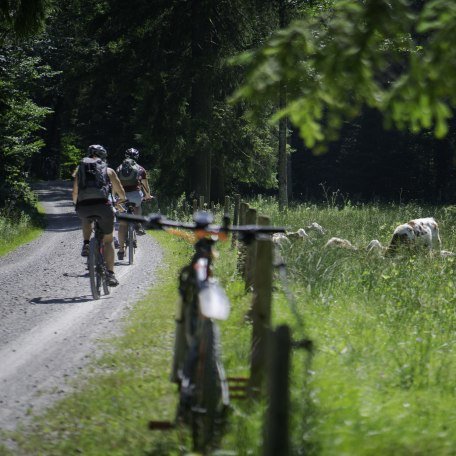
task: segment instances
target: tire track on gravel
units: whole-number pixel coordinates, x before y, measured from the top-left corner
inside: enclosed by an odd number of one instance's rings
[[[161,260],[160,248],[150,236],[143,236],[138,239],[138,248],[134,266],[129,266],[124,262],[116,263],[116,274],[120,282],[118,287],[111,290],[111,294],[97,301],[92,300],[85,262],[80,255],[82,240],[79,220],[73,209],[69,182],[49,182],[38,185],[36,190],[47,216],[48,225],[42,236],[0,259],[0,366],[0,429],[13,430],[19,422],[25,422],[30,411],[38,413],[70,389],[65,380],[74,376],[87,362],[90,356],[98,350],[97,339],[108,336],[120,329],[120,320],[156,279],[155,271]]]

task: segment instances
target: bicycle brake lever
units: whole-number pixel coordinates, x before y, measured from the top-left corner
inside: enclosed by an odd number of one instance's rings
[[[150,215],[146,217],[146,224],[147,228],[155,230],[161,230],[165,227],[160,223],[163,221],[163,216],[160,214],[150,214]]]

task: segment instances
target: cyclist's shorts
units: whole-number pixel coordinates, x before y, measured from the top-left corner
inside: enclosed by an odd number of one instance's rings
[[[112,234],[114,229],[114,214],[111,206],[106,204],[95,204],[93,205],[77,206],[76,210],[79,217],[82,220],[86,219],[92,216],[99,216],[99,224],[101,231],[105,234]]]
[[[130,192],[126,192],[126,197],[128,200],[136,205],[136,207],[141,207],[142,197],[142,192],[138,191],[134,191]]]

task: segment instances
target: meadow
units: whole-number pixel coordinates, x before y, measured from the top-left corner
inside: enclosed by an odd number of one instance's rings
[[[334,455],[454,455],[456,451],[456,412],[454,408],[456,388],[454,258],[423,255],[388,258],[368,255],[364,248],[372,238],[387,244],[396,225],[413,218],[432,215],[438,220],[444,249],[456,251],[456,210],[452,207],[424,207],[417,205],[353,205],[348,202],[341,208],[331,202],[324,205],[299,205],[282,212],[271,199],[258,198],[250,203],[262,214],[270,215],[272,223],[295,230],[316,221],[327,231],[323,237],[311,236],[306,240],[297,239],[282,248],[282,255],[287,264],[289,283],[294,296],[296,309],[287,298],[284,286],[275,274],[272,325],[288,324],[295,339],[310,337],[316,346],[310,363],[305,352],[297,351],[292,354],[291,389],[291,454]],[[190,255],[189,246],[182,240],[160,232],[156,237],[165,251],[165,264],[160,281],[147,298],[136,306],[127,320],[123,337],[109,342],[110,349],[102,358],[95,360],[89,375],[76,381],[77,393],[66,398],[43,416],[36,417],[32,431],[26,429],[13,435],[18,447],[14,454],[104,454],[155,455],[184,454],[191,450],[187,432],[152,432],[147,430],[148,419],[173,420],[176,402],[175,387],[168,382],[173,342],[174,305],[177,298],[176,273]],[[216,273],[226,288],[232,302],[232,315],[222,326],[223,357],[228,376],[248,376],[252,326],[247,319],[251,298],[236,270],[237,252],[226,243],[220,245],[220,255],[216,263]],[[255,401],[234,401],[228,430],[218,454],[261,455],[265,401]],[[349,239],[359,250],[324,249],[325,242],[333,236]],[[170,218],[184,215],[175,209],[168,212]]]

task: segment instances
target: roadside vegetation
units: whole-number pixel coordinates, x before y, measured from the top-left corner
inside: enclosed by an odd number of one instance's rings
[[[316,221],[328,231],[323,237],[311,236],[305,240],[298,239],[283,247],[282,254],[288,265],[290,282],[304,326],[299,324],[285,295],[285,288],[276,277],[273,304],[273,325],[288,323],[296,340],[308,336],[314,341],[315,351],[309,368],[304,353],[297,351],[292,357],[291,392],[292,454],[332,455],[337,454],[422,454],[451,455],[456,445],[456,413],[454,409],[456,364],[454,258],[419,256],[388,259],[366,254],[365,247],[374,237],[387,245],[395,226],[412,218],[434,215],[439,222],[444,250],[456,250],[455,211],[454,207],[424,207],[417,205],[353,205],[347,200],[340,208],[331,199],[325,206],[301,205],[282,212],[270,199],[257,199],[251,203],[260,213],[270,215],[273,223],[289,226],[293,231]],[[174,310],[177,297],[177,272],[191,254],[190,246],[184,241],[162,233],[154,234],[166,252],[159,282],[128,316],[123,336],[107,342],[105,355],[93,362],[86,376],[75,380],[75,391],[35,420],[31,430],[26,428],[14,434],[18,447],[14,454],[157,455],[184,454],[190,450],[190,437],[186,431],[148,431],[147,426],[149,419],[173,421],[176,404],[176,388],[169,381],[174,329]],[[236,253],[226,242],[216,263],[217,271],[232,301],[232,315],[221,327],[225,366],[229,376],[248,376],[251,328],[246,317],[251,297],[236,272]],[[221,446],[230,454],[261,454],[264,404],[234,400],[229,428]],[[332,235],[347,239],[360,250],[324,250],[323,245]]]
[[[37,208],[32,211],[16,211],[10,212],[4,211],[0,212],[0,256],[5,255],[19,246],[31,241],[37,237],[42,233],[44,224],[43,215],[42,217],[43,212],[38,203]]]

